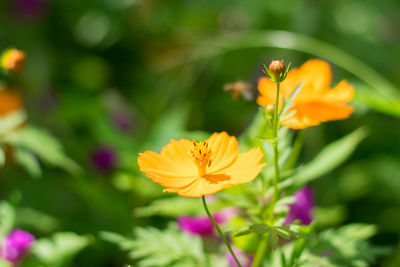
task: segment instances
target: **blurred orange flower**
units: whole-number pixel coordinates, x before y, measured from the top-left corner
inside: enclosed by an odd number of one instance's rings
[[[230,136],[225,132],[220,133],[215,133],[205,141],[199,142],[192,141],[185,139],[177,140],[171,140],[169,144],[163,147],[160,154],[151,151],[147,151],[139,154],[138,162],[141,171],[146,173],[146,176],[165,187],[164,192],[175,192],[182,196],[191,197],[200,197],[204,195],[215,193],[223,189],[236,185],[249,182],[256,178],[265,164],[261,163],[263,155],[259,148],[254,148],[246,152],[239,153],[237,141],[235,137]]]
[[[318,125],[323,122],[348,118],[353,111],[352,107],[345,104],[351,101],[354,95],[354,88],[347,81],[343,80],[331,90],[330,86],[332,79],[332,72],[329,64],[325,61],[317,59],[306,61],[300,68],[291,70],[284,81],[280,85],[280,103],[282,103],[282,98],[288,99],[294,90],[303,82],[303,86],[293,100],[293,106],[287,112],[295,111],[295,114],[281,121],[281,123],[292,129],[300,129],[312,126]],[[276,84],[266,77],[259,78],[258,90],[260,94],[256,102],[262,106],[268,106],[275,103],[276,93]]]
[[[24,52],[20,50],[16,49],[8,49],[1,55],[0,64],[4,69],[9,71],[15,74],[19,74],[24,70],[26,63],[26,56]]]
[[[23,104],[22,99],[20,94],[16,92],[9,89],[4,89],[0,88],[0,116],[4,116],[23,107]]]

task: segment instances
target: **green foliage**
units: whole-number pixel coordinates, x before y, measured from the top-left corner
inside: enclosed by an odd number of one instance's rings
[[[234,235],[236,236],[240,236],[247,235],[252,233],[264,235],[264,234],[268,235],[269,240],[272,247],[274,248],[278,247],[279,237],[281,237],[288,240],[292,240],[300,237],[300,232],[299,234],[298,227],[294,225],[288,226],[269,226],[265,224],[254,224],[250,226],[247,229],[236,234]]]
[[[129,238],[115,233],[105,232],[100,233],[100,237],[105,240],[119,245],[121,249],[129,252],[130,259],[131,258],[139,261],[137,266],[144,267],[160,267],[207,266],[207,259],[203,251],[202,242],[200,238],[195,236],[190,236],[183,232],[178,231],[175,226],[171,225],[163,231],[151,227],[145,228],[136,228],[134,238]]]
[[[359,143],[365,138],[366,134],[366,130],[364,128],[360,128],[342,138],[328,145],[310,162],[304,166],[299,168],[297,171],[290,179],[297,188],[299,188],[309,182],[331,171],[338,166],[348,159],[354,151]]]
[[[21,129],[3,137],[2,142],[13,145],[16,150],[16,160],[34,177],[40,176],[41,172],[38,160],[35,156],[36,155],[42,160],[47,163],[54,166],[60,167],[76,175],[80,171],[80,167],[64,154],[63,148],[60,142],[43,130],[31,126],[29,127],[24,127]]]
[[[349,224],[337,229],[329,229],[320,233],[315,244],[310,244],[309,250],[321,257],[326,254],[335,266],[350,266],[354,267],[363,266],[367,266],[375,260],[377,256],[383,255],[389,253],[391,249],[371,245],[366,240],[373,236],[376,232],[376,227],[372,225],[360,224]]]
[[[12,229],[14,226],[16,218],[16,213],[14,207],[10,204],[8,202],[2,201],[0,204],[0,240],[6,236]]]
[[[12,133],[17,127],[25,122],[27,118],[27,115],[25,111],[18,110],[18,111],[11,112],[11,113],[5,116],[1,116],[0,119],[0,136],[1,136]]]
[[[48,215],[41,211],[30,208],[26,208],[18,207],[17,212],[16,223],[21,226],[26,227],[29,229],[34,229],[43,233],[47,233],[55,231],[59,227],[60,223],[56,217]]]
[[[317,266],[340,267],[364,267],[369,266],[379,256],[389,253],[389,249],[382,247],[372,245],[366,240],[376,233],[376,227],[364,224],[350,224],[337,229],[328,229],[317,234],[312,234],[308,239],[300,238],[295,242],[288,243],[280,247],[273,252],[270,259],[265,262],[264,266],[276,266],[289,267],[293,266],[310,267]]]
[[[34,267],[38,266],[49,267],[53,267],[66,266],[75,255],[89,245],[90,239],[85,236],[81,236],[71,232],[60,232],[55,234],[50,238],[42,238],[36,241],[31,250],[31,254],[35,257],[23,263],[22,267]]]
[[[158,215],[172,217],[177,217],[183,215],[199,215],[199,213],[204,214],[201,203],[199,199],[193,198],[185,198],[177,196],[178,197],[171,197],[160,199],[154,201],[150,204],[144,207],[136,208],[135,211],[135,215],[142,217]],[[179,209],[176,208],[179,207]]]

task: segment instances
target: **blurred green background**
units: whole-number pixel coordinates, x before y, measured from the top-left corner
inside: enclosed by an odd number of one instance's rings
[[[41,179],[32,179],[23,169],[13,166],[0,170],[0,198],[13,200],[29,212],[21,216],[19,224],[39,236],[58,231],[72,231],[97,237],[97,233],[104,230],[129,234],[134,225],[163,225],[164,220],[135,218],[133,208],[145,205],[161,195],[161,189],[140,174],[136,162],[137,153],[146,149],[158,149],[171,138],[184,136],[187,131],[225,131],[238,136],[250,122],[257,111],[255,101],[257,80],[262,74],[261,65],[276,57],[297,67],[310,58],[321,57],[332,63],[335,84],[343,78],[356,85],[355,113],[349,120],[332,122],[306,130],[301,160],[307,163],[326,144],[365,124],[370,132],[349,161],[335,171],[312,184],[317,196],[317,217],[328,227],[350,222],[364,222],[378,225],[379,233],[372,241],[377,244],[393,247],[393,254],[379,260],[379,266],[400,266],[400,104],[400,80],[398,64],[400,60],[400,4],[398,0],[267,0],[263,1],[161,0],[2,0],[0,7],[0,49],[15,46],[27,53],[27,68],[18,80],[12,82],[24,96],[29,122],[46,129],[60,140],[69,156],[84,169],[76,178],[62,170],[46,166]],[[71,266],[120,266],[128,261],[117,248],[92,238],[92,244],[75,258]],[[224,85],[238,80],[251,82],[254,101],[234,100],[230,94],[222,90]],[[95,157],[105,151],[112,153],[111,168],[102,169]]]

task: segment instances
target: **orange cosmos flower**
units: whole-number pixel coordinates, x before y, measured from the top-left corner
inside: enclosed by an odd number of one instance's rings
[[[22,109],[23,105],[22,99],[20,94],[17,92],[9,89],[5,89],[0,87],[0,116],[4,116],[10,113],[19,109]]]
[[[239,153],[237,141],[235,137],[230,136],[225,132],[220,133],[215,133],[205,141],[201,142],[190,141],[186,139],[177,140],[171,140],[169,144],[162,149],[160,154],[151,151],[147,151],[139,154],[138,162],[141,171],[146,173],[149,178],[165,187],[164,192],[175,192],[182,196],[191,197],[200,197],[204,195],[215,193],[223,189],[236,185],[249,182],[256,178],[265,164],[261,163],[263,155],[259,148],[255,148],[243,153]]]
[[[291,70],[284,81],[280,85],[280,103],[282,103],[282,98],[288,99],[294,90],[303,82],[303,86],[293,100],[293,106],[287,112],[295,111],[295,114],[281,121],[286,126],[293,129],[300,129],[312,126],[318,125],[323,122],[348,118],[353,111],[352,107],[345,104],[351,101],[354,95],[354,87],[347,82],[343,80],[331,90],[330,87],[332,76],[332,72],[329,64],[325,61],[317,59],[306,61],[300,68]],[[276,84],[266,77],[262,77],[259,81],[258,88],[260,95],[257,100],[257,103],[262,106],[267,106],[275,103],[276,93]]]

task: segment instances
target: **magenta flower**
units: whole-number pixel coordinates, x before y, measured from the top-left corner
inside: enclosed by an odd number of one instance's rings
[[[195,235],[207,236],[213,234],[214,228],[212,221],[206,216],[183,216],[178,218],[178,225],[181,230],[189,233]],[[237,210],[234,208],[228,208],[212,215],[217,224],[225,222],[237,214]]]
[[[28,232],[19,229],[15,229],[7,236],[6,236],[1,245],[0,250],[0,256],[1,258],[10,262],[15,266],[17,266],[23,258],[28,252],[31,247],[35,241],[35,237]]]
[[[241,250],[237,249],[238,248],[233,248],[233,250],[235,254],[242,266],[243,267],[250,267],[253,260],[253,255],[249,254],[246,253]],[[238,267],[238,266],[235,260],[231,254],[232,253],[227,252],[227,260],[229,264],[229,266],[234,267]]]
[[[312,212],[315,205],[314,200],[314,196],[311,188],[307,186],[297,191],[294,195],[295,199],[295,203],[291,204],[289,207],[289,212],[285,220],[284,225],[288,225],[292,223],[296,220],[299,220],[302,225],[310,225],[313,219],[313,215]]]
[[[117,161],[117,156],[115,150],[109,147],[100,147],[93,151],[93,152],[91,156],[92,162],[96,169],[102,172],[108,172],[115,168]]]

